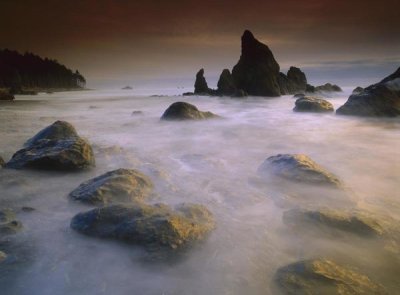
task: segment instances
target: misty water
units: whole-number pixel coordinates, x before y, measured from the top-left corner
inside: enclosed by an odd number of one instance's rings
[[[17,96],[17,101],[0,103],[0,154],[6,161],[31,137],[43,128],[57,120],[65,120],[73,124],[80,135],[88,139],[93,146],[97,166],[90,171],[71,173],[0,169],[0,208],[13,208],[25,229],[16,237],[28,262],[1,274],[0,294],[161,294],[278,294],[274,288],[273,275],[279,267],[302,259],[326,257],[359,270],[394,294],[400,289],[400,255],[385,249],[381,244],[349,234],[317,231],[302,224],[303,230],[292,229],[282,222],[282,213],[299,205],[304,208],[326,206],[342,209],[360,208],[384,217],[400,218],[399,182],[400,178],[400,121],[396,119],[370,119],[323,114],[297,113],[292,112],[295,99],[290,96],[272,99],[256,98],[239,99],[202,97],[156,97],[136,95],[129,91],[87,91],[46,94],[31,97]],[[68,193],[85,180],[117,168],[138,169],[150,177],[155,185],[155,192],[146,202],[173,204],[188,202],[204,204],[214,214],[217,226],[205,242],[185,253],[185,257],[174,263],[150,262],[142,259],[145,254],[143,247],[84,236],[69,229],[70,220],[75,214],[93,208],[68,200]],[[345,185],[346,197],[333,195],[307,187],[305,197],[287,194],[278,184],[266,184],[257,176],[257,169],[266,158],[281,153],[304,153],[340,178]],[[183,100],[194,104],[201,110],[212,111],[223,118],[197,122],[165,122],[158,119],[171,103]],[[348,97],[347,93],[329,99],[337,109]],[[36,208],[31,213],[20,210],[24,206]]]

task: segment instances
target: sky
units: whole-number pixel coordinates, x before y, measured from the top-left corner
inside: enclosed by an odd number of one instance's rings
[[[194,83],[195,72],[204,67],[206,78],[211,86],[216,85],[218,77],[224,68],[232,69],[240,57],[240,37],[245,29],[252,31],[255,37],[270,47],[283,72],[293,65],[305,71],[310,82],[314,84],[333,82],[343,86],[358,85],[365,86],[383,78],[400,66],[400,0],[363,1],[359,0],[316,1],[282,0],[277,1],[267,0],[185,0],[51,0],[0,0],[0,48],[14,49],[23,52],[28,51],[57,60],[73,69],[77,69],[88,79],[88,86],[97,87],[135,85],[141,83],[171,83],[179,85]]]

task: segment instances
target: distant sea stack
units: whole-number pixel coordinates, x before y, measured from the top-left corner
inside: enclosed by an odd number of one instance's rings
[[[31,53],[20,54],[16,51],[5,49],[0,51],[0,88],[7,91],[12,94],[35,94],[36,91],[61,90],[67,90],[80,89],[84,88],[86,84],[86,80],[77,70],[73,71],[58,62],[58,61],[40,57]]]
[[[204,76],[204,69],[201,69],[196,75],[195,89],[194,94],[239,97],[250,95],[253,96],[276,97],[283,95],[311,92],[325,92],[342,91],[339,87],[335,85],[327,84],[323,86],[315,87],[307,83],[307,79],[305,73],[299,68],[291,66],[286,75],[280,71],[280,67],[269,47],[257,40],[248,29],[243,34],[241,40],[241,55],[239,60],[230,73],[229,69],[224,69],[219,78],[217,91],[209,88]],[[183,95],[191,95],[194,93],[186,93]]]

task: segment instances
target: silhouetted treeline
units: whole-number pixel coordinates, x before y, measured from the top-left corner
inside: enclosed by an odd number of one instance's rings
[[[22,55],[16,51],[5,49],[0,51],[0,88],[10,88],[10,91],[17,92],[23,88],[27,89],[32,88],[40,88],[44,89],[49,88],[82,88],[85,86],[86,82],[85,78],[77,71],[74,72],[56,61],[47,58],[43,58],[28,52]]]

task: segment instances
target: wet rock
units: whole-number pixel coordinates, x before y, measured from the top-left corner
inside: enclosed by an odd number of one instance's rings
[[[184,204],[180,205],[174,209],[164,204],[149,205],[141,203],[129,206],[115,205],[101,208],[97,208],[87,212],[77,214],[71,221],[71,228],[81,233],[95,237],[115,239],[134,244],[143,245],[146,249],[151,251],[166,250],[177,250],[184,249],[190,246],[195,242],[205,239],[208,233],[215,228],[215,223],[211,212],[205,207],[201,205],[189,204]]]
[[[268,46],[258,41],[250,31],[246,30],[242,37],[242,49],[241,56],[238,62],[234,67],[232,71],[232,75],[235,82],[236,87],[243,90],[250,95],[259,96],[280,96],[281,94],[279,83],[278,81],[279,77],[280,68]]]
[[[318,210],[298,209],[294,209],[287,211],[283,214],[283,221],[287,224],[299,224],[299,222],[304,222],[319,226],[324,226],[356,234],[362,236],[374,236],[379,237],[388,234],[392,231],[391,228],[395,228],[399,224],[386,216],[385,219],[379,219],[365,211],[352,211],[328,209],[324,208]]]
[[[297,93],[304,93],[306,90],[307,85],[307,81],[305,73],[300,70],[299,68],[295,67],[290,67],[290,68],[286,75],[282,73],[280,73],[279,79],[279,83],[282,95],[292,94]]]
[[[293,96],[295,98],[300,98],[305,97],[305,94],[301,93],[298,93]]]
[[[15,99],[14,95],[8,92],[0,91],[0,101],[11,101]]]
[[[8,209],[0,209],[0,239],[8,235],[16,234],[18,232],[22,229],[22,223],[16,220],[16,218],[15,214],[12,210]]]
[[[275,281],[284,294],[303,295],[318,295],[322,294],[327,295],[382,295],[387,293],[382,286],[373,282],[366,276],[346,267],[337,264],[331,260],[323,259],[314,259],[310,260],[306,260],[293,263],[278,269],[274,277]]]
[[[86,203],[96,205],[106,205],[112,203],[128,203],[134,201],[140,201],[147,197],[153,189],[152,181],[147,176],[136,170],[124,169],[119,169],[117,170],[111,171],[82,183],[75,189],[69,195],[72,199]]]
[[[0,168],[4,166],[5,166],[5,162],[1,156],[0,157]]]
[[[171,105],[168,108],[164,113],[161,118],[161,120],[199,120],[219,117],[211,112],[207,112],[199,111],[196,106],[193,105],[185,102],[176,102]]]
[[[357,94],[352,94],[344,105],[339,108],[336,113],[342,115],[368,116],[375,117],[394,117],[400,115],[400,67],[396,72],[387,77],[380,82],[367,87],[361,92]]]
[[[364,92],[364,88],[363,88],[359,86],[355,88],[352,92],[352,94],[358,94],[362,92],[363,90]]]
[[[211,91],[211,90],[208,86],[208,85],[204,76],[204,69],[200,69],[196,75],[195,86],[194,84],[195,91],[194,89],[194,94],[205,95],[209,95]]]
[[[94,166],[95,162],[92,149],[88,142],[84,139],[78,136],[74,127],[69,123],[61,121],[57,121],[44,129],[30,139],[24,144],[24,148],[16,152],[11,159],[6,165],[7,168],[19,169],[26,168],[67,171],[87,169]]]
[[[340,186],[340,182],[337,177],[320,166],[310,158],[308,156],[301,154],[278,154],[278,155],[267,158],[261,165],[258,170],[259,174],[265,177],[276,176],[290,181],[316,185],[322,185],[336,187]]]
[[[337,85],[329,83],[327,83],[325,84],[320,86],[316,86],[314,89],[314,92],[342,92],[342,89]]]
[[[295,105],[295,109],[294,107],[293,111],[298,112],[333,112],[334,110],[333,105],[329,102],[326,100],[315,97],[307,96],[303,96],[296,100]]]

